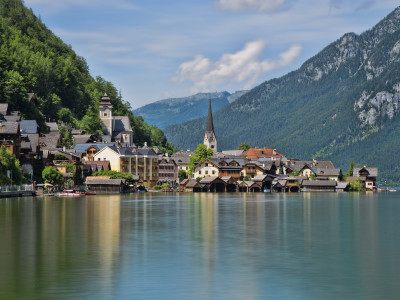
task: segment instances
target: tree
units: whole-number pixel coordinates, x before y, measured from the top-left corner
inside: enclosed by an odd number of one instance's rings
[[[352,158],[350,161],[349,171],[348,172],[348,176],[353,176],[354,162],[354,161]]]
[[[13,154],[3,146],[1,146],[0,151],[0,184],[20,184],[24,182],[24,177],[22,171],[22,166],[21,168],[18,158],[17,160],[14,154]]]
[[[354,180],[349,182],[350,186],[349,187],[349,191],[363,191],[363,186],[361,181],[360,179],[358,180]]]
[[[242,143],[238,146],[237,150],[241,150],[246,151],[250,149],[251,148],[250,145],[244,142]]]
[[[133,175],[130,173],[126,173],[118,172],[110,170],[103,170],[92,173],[92,176],[109,176],[111,180],[112,179],[125,179],[130,183],[134,182],[133,181]]]
[[[299,176],[300,172],[300,171],[296,169],[294,170],[293,171],[290,175],[291,176]]]
[[[193,174],[194,170],[194,166],[195,162],[199,162],[205,159],[206,158],[211,158],[213,155],[213,150],[211,149],[207,149],[207,146],[203,144],[198,144],[198,145],[195,151],[194,150],[194,155],[190,157],[190,160],[188,164],[189,168],[188,172],[190,175]]]
[[[178,174],[178,178],[187,178],[188,176],[185,170],[179,170]]]
[[[62,139],[61,146],[65,147],[67,149],[71,149],[71,147],[73,144],[72,130],[71,125],[68,125],[66,129],[62,132]]]
[[[82,119],[80,125],[81,129],[85,130],[87,132],[85,133],[94,134],[103,134],[102,130],[102,126],[99,114],[94,107],[95,106],[90,106],[87,111],[85,115]]]
[[[54,185],[58,185],[62,183],[63,181],[63,177],[62,173],[58,171],[55,167],[51,166],[49,166],[45,168],[42,173],[42,177],[45,183],[49,183]]]

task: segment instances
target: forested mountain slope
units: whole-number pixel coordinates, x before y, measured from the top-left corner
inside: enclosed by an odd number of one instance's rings
[[[360,35],[349,33],[328,46],[315,56],[304,63],[299,69],[280,78],[267,81],[251,90],[234,102],[214,114],[214,123],[219,149],[234,149],[242,142],[246,142],[253,146],[266,146],[276,148],[289,157],[305,159],[330,159],[339,167],[347,169],[350,159],[354,158],[356,163],[380,167],[380,179],[391,179],[400,183],[400,165],[399,160],[400,138],[400,8],[398,8],[370,30]],[[165,131],[169,140],[182,149],[193,148],[203,140],[206,123],[205,117],[176,126],[168,126]]]
[[[192,96],[180,98],[173,98],[161,100],[141,107],[133,111],[134,115],[142,116],[145,121],[162,129],[169,125],[174,124],[181,123],[207,115],[209,97],[211,97],[213,104],[213,110],[217,110],[231,103],[247,92],[245,91],[238,91],[232,94],[225,91],[224,92],[204,93],[199,93]]]
[[[36,119],[44,130],[44,118],[61,119],[66,123],[94,132],[99,129],[100,124],[98,107],[100,98],[106,90],[111,99],[114,115],[125,115],[129,116],[134,133],[134,142],[140,145],[146,141],[152,145],[171,149],[172,145],[168,143],[162,131],[156,127],[147,125],[141,117],[135,117],[132,113],[129,103],[124,101],[113,84],[100,77],[94,78],[90,75],[88,67],[84,58],[78,56],[72,49],[50,31],[32,12],[26,8],[21,0],[1,0],[0,5],[0,102],[8,102],[12,110],[20,110],[23,119]],[[39,109],[29,102],[27,95],[30,91],[36,94],[40,105]]]

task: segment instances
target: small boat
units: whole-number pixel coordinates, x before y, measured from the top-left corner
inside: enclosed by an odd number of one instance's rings
[[[86,195],[96,195],[96,192],[94,191],[87,191],[83,193]]]
[[[79,196],[83,195],[79,192],[77,192],[73,190],[64,190],[56,194],[58,196],[68,196],[70,197]]]

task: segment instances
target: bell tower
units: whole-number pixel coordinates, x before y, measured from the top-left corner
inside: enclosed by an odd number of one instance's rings
[[[204,144],[208,147],[206,148],[211,149],[214,151],[212,152],[217,152],[217,141],[216,136],[214,132],[213,121],[211,103],[211,97],[210,95],[209,101],[209,105],[207,121],[207,126],[204,138]]]
[[[105,135],[112,135],[113,130],[112,113],[112,109],[113,107],[107,94],[105,93],[101,100],[99,107],[100,113],[100,119],[102,123],[102,129]]]

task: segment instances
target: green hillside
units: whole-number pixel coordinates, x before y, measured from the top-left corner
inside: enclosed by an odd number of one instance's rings
[[[22,0],[1,0],[0,5],[0,102],[8,102],[11,109],[20,111],[23,119],[36,119],[44,130],[44,118],[61,119],[65,122],[84,129],[95,132],[100,125],[98,106],[100,98],[106,90],[111,99],[114,115],[129,115],[134,133],[134,142],[140,145],[146,141],[152,145],[171,150],[174,146],[169,144],[161,130],[145,123],[141,117],[135,117],[132,113],[129,103],[123,100],[114,85],[100,77],[94,78],[90,75],[88,66],[83,58],[78,56],[72,49],[56,36],[29,10],[24,6]],[[27,96],[30,91],[37,95],[40,105],[39,109],[29,102]]]
[[[169,125],[186,122],[194,119],[200,117],[207,115],[208,107],[208,102],[210,95],[213,102],[213,109],[217,110],[231,103],[247,92],[245,91],[239,91],[232,94],[226,92],[204,93],[199,93],[192,96],[181,98],[172,98],[158,101],[144,106],[133,111],[134,115],[142,116],[145,121],[162,129]]]
[[[266,146],[275,148],[289,157],[305,159],[330,159],[339,167],[347,169],[350,159],[354,158],[356,163],[380,167],[380,179],[390,179],[400,183],[400,173],[398,157],[399,145],[398,134],[400,129],[400,8],[398,8],[372,29],[360,35],[349,33],[328,46],[315,56],[304,63],[299,69],[280,78],[268,81],[254,88],[234,102],[214,113],[214,123],[219,149],[235,149],[242,141],[254,146]],[[165,130],[168,139],[180,148],[194,148],[203,139],[206,122],[205,117],[176,126],[169,126]]]

